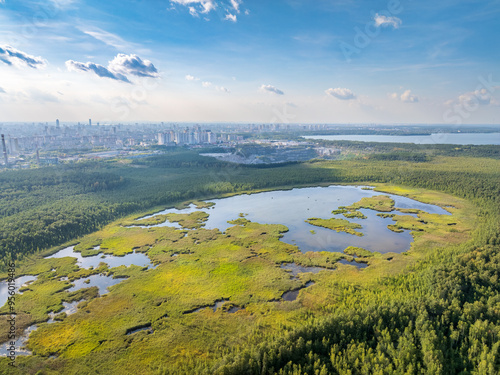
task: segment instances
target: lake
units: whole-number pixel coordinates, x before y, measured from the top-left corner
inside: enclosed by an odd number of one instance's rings
[[[340,140],[350,141],[373,142],[400,143],[429,144],[451,144],[466,145],[470,144],[475,145],[500,145],[500,133],[438,133],[430,135],[404,136],[378,135],[330,135],[304,136],[305,139],[339,141]]]
[[[241,212],[249,220],[264,224],[282,224],[289,228],[288,232],[283,234],[281,240],[287,243],[297,245],[301,251],[329,251],[342,252],[347,246],[356,246],[383,253],[392,252],[400,253],[409,249],[413,240],[409,232],[398,233],[390,231],[386,226],[394,223],[391,218],[384,218],[377,216],[377,212],[369,209],[360,209],[367,219],[354,218],[348,220],[363,225],[359,231],[364,235],[360,237],[342,232],[338,233],[329,229],[315,226],[304,221],[310,218],[345,218],[341,215],[335,215],[331,212],[341,206],[348,206],[363,198],[378,195],[387,195],[395,201],[395,207],[403,209],[413,208],[433,214],[451,215],[448,211],[438,206],[422,203],[405,197],[377,192],[367,187],[357,186],[331,186],[325,187],[314,187],[240,195],[227,198],[211,200],[215,205],[209,208],[198,209],[193,205],[181,210],[168,209],[146,217],[169,213],[188,213],[198,211],[208,212],[209,216],[204,228],[224,231],[231,226],[228,221],[239,218]],[[98,267],[100,262],[105,262],[110,267],[137,265],[149,268],[153,268],[149,259],[145,254],[134,252],[121,257],[101,253],[90,257],[82,257],[71,245],[46,258],[75,257],[78,265],[83,268]],[[114,279],[110,276],[100,275],[93,275],[73,281],[72,287],[66,291],[71,292],[84,288],[98,286],[100,295],[108,293],[108,287],[118,284],[124,279]],[[306,267],[293,264],[284,264],[280,267],[289,271],[292,278],[296,278],[298,273],[305,272],[317,273],[325,269],[318,267]],[[29,327],[17,341],[17,355],[30,355],[29,351],[21,349],[29,337],[29,333],[38,327],[34,325]],[[300,288],[283,293],[282,301],[293,301],[297,298]],[[20,286],[36,279],[36,276],[24,276],[16,279],[16,292]],[[63,303],[65,313],[70,314],[76,312],[79,301],[71,303]],[[3,282],[0,289],[0,305],[4,304],[7,298],[7,285]],[[368,264],[341,260],[340,263],[364,269]],[[215,312],[228,300],[221,300],[209,307]],[[4,343],[0,348],[0,356],[7,355],[8,348]],[[180,224],[167,222],[154,226],[170,226],[178,228]],[[227,313],[233,313],[241,309],[234,305]],[[54,313],[50,313],[48,322],[53,323]],[[312,286],[313,282],[308,282],[304,287]],[[202,307],[191,312],[197,312],[207,307]],[[405,215],[397,211],[397,215]]]
[[[331,217],[345,218],[341,215],[333,215],[331,212],[341,206],[347,206],[358,201],[362,198],[378,195],[388,195],[395,201],[395,207],[418,209],[429,213],[450,215],[447,211],[440,207],[423,203],[404,197],[367,190],[359,186],[331,186],[326,187],[299,188],[283,191],[273,191],[247,195],[240,195],[227,198],[211,200],[216,205],[206,209],[196,209],[193,205],[183,210],[168,209],[147,217],[169,213],[188,213],[198,211],[208,212],[209,216],[204,228],[211,229],[217,228],[223,232],[232,225],[227,221],[237,219],[242,212],[248,220],[264,224],[282,224],[290,228],[281,240],[287,243],[297,245],[301,251],[342,251],[349,246],[356,246],[383,253],[392,252],[400,253],[409,249],[413,239],[409,232],[395,233],[388,229],[387,225],[394,224],[391,218],[380,218],[375,210],[359,209],[368,219],[348,219],[362,225],[363,238],[346,233],[338,233],[329,229],[313,226],[305,222],[308,218],[317,217],[326,219]],[[168,222],[152,226],[178,226]]]

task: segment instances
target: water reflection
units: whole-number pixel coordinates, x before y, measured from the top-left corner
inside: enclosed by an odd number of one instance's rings
[[[97,286],[99,290],[99,294],[102,295],[109,293],[108,287],[115,285],[124,280],[123,278],[112,278],[111,276],[107,276],[99,274],[100,275],[94,275],[84,278],[78,279],[72,282],[76,285],[66,290],[69,292],[73,292],[79,290],[83,288],[89,288],[95,286]]]
[[[61,250],[54,254],[45,258],[57,258],[72,257],[77,259],[77,264],[79,267],[89,269],[90,267],[97,268],[101,262],[106,263],[109,268],[117,267],[122,265],[127,267],[131,265],[135,265],[143,267],[153,268],[150,260],[145,254],[136,252],[130,253],[123,256],[116,256],[109,254],[104,254],[100,253],[96,255],[88,257],[82,257],[81,253],[73,251],[75,246],[71,246]]]
[[[19,277],[14,280],[15,286],[14,290],[16,294],[21,294],[23,293],[18,291],[23,286],[24,286],[33,281],[38,277],[35,276],[21,276],[23,277]],[[4,280],[0,282],[0,306],[2,306],[6,303],[9,296],[9,285],[7,281],[8,280]],[[12,291],[12,286],[11,289]]]
[[[22,356],[31,355],[32,353],[23,346],[25,346],[31,332],[35,331],[38,328],[37,325],[32,325],[25,330],[22,336],[16,338],[16,343],[14,346],[15,350],[15,356]],[[11,348],[10,341],[0,345],[0,357],[10,356],[12,353]]]
[[[224,231],[231,226],[227,221],[237,219],[240,213],[245,213],[248,220],[264,224],[283,224],[289,228],[289,232],[285,233],[281,240],[290,244],[297,245],[301,251],[331,251],[342,252],[347,246],[358,246],[373,252],[377,251],[381,253],[393,252],[400,253],[408,250],[413,239],[409,231],[398,233],[390,231],[386,226],[394,223],[391,218],[377,217],[377,211],[366,209],[360,210],[368,219],[350,219],[350,221],[361,224],[363,237],[354,236],[343,232],[339,233],[328,229],[310,225],[304,221],[312,217],[329,218],[334,217],[343,218],[343,215],[335,216],[331,212],[341,206],[347,206],[358,201],[363,198],[379,195],[387,195],[395,201],[395,207],[405,209],[411,208],[434,214],[450,215],[450,213],[438,206],[422,203],[405,197],[377,192],[365,187],[345,186],[331,186],[326,187],[300,188],[283,191],[273,191],[248,195],[242,195],[210,201],[216,204],[210,209],[198,209],[193,205],[184,210],[169,209],[147,217],[173,212],[178,213],[188,213],[196,211],[203,211],[209,213],[209,217],[205,224],[205,229],[217,229]],[[171,225],[170,223],[164,223],[156,226]],[[405,215],[398,211],[394,211],[399,215]],[[317,232],[312,235],[311,230]]]
[[[311,286],[315,284],[314,282],[310,281],[309,281],[302,287],[294,290],[288,291],[283,294],[281,298],[285,301],[294,301],[296,300],[301,289],[303,289]]]
[[[348,261],[344,259],[343,259],[338,262],[338,263],[346,265],[349,265],[354,266],[361,269],[364,268],[366,268],[368,265],[368,263],[352,261]]]
[[[287,271],[290,271],[288,272],[292,277],[292,279],[298,279],[298,277],[297,277],[299,273],[305,273],[309,272],[315,274],[316,274],[323,270],[327,270],[332,271],[331,269],[323,268],[324,267],[306,266],[302,266],[295,263],[290,263],[288,264],[283,264],[282,263],[281,268]]]

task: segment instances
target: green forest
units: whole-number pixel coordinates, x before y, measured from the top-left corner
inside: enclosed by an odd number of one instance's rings
[[[200,321],[169,307],[161,313],[172,318],[172,323],[158,322],[155,332],[165,332],[164,341],[142,334],[122,337],[112,343],[94,347],[90,345],[92,333],[83,329],[79,333],[88,345],[63,340],[67,331],[52,334],[48,324],[34,336],[32,347],[35,355],[17,358],[17,368],[8,368],[6,358],[0,358],[0,374],[69,374],[124,373],[130,371],[147,374],[268,374],[311,375],[346,374],[498,374],[500,370],[500,165],[498,147],[490,153],[490,148],[410,147],[381,145],[378,153],[349,160],[329,161],[322,160],[257,167],[236,165],[201,156],[195,151],[173,149],[155,157],[77,163],[45,168],[0,173],[0,237],[1,277],[5,279],[8,261],[14,260],[28,274],[40,275],[41,282],[32,288],[39,291],[42,309],[35,311],[26,303],[27,322],[43,322],[51,307],[61,304],[60,287],[52,281],[64,275],[76,279],[81,271],[68,264],[56,266],[40,260],[43,255],[75,242],[118,241],[115,227],[145,214],[197,200],[205,200],[237,194],[295,187],[337,184],[378,184],[383,191],[410,196],[422,201],[456,200],[455,206],[463,205],[463,223],[442,235],[437,222],[435,231],[416,236],[411,252],[397,256],[392,266],[382,266],[388,261],[379,255],[363,254],[372,269],[367,275],[340,267],[336,276],[318,275],[316,292],[300,293],[298,301],[285,308],[272,308],[262,301],[280,297],[275,287],[252,284],[255,295],[262,294],[251,315],[238,314],[226,319],[206,311]],[[219,260],[212,250],[241,246],[238,255],[245,259],[247,248],[260,254],[253,240],[267,244],[275,252],[262,252],[266,264],[249,266],[252,272],[277,272],[270,266],[292,260],[297,263],[333,267],[336,259],[321,258],[311,259],[279,245],[280,227],[261,227],[242,218],[236,222],[230,239],[199,228],[204,218],[177,218],[197,229],[198,242],[208,245],[201,249],[210,268]],[[295,285],[278,273],[281,290],[295,290],[311,280],[303,278]],[[187,251],[177,230],[168,235],[178,238],[167,246],[180,253]],[[113,270],[115,276],[141,279],[140,269]],[[134,313],[155,316],[145,299],[140,305],[129,307]],[[253,306],[241,289],[232,292],[241,305]],[[153,247],[149,256],[161,263],[168,254]],[[151,239],[133,231],[138,247],[149,244]],[[164,345],[147,361],[143,358],[154,345]],[[61,356],[54,358],[49,345],[58,346]],[[89,289],[88,306],[98,302]],[[119,294],[103,299],[119,303]],[[208,301],[216,301],[215,296],[201,295]],[[367,205],[353,203],[351,211]],[[403,228],[409,223],[396,221],[396,226]],[[95,320],[108,316],[98,311]],[[76,301],[83,296],[74,294],[69,297]],[[122,294],[133,293],[123,286]]]

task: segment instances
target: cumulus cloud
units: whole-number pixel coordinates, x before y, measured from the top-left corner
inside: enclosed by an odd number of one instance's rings
[[[224,0],[226,1],[218,0],[170,0],[170,3],[175,10],[175,5],[185,6],[193,17],[200,17],[200,14],[204,14],[206,15],[217,8],[221,9],[227,13],[223,20],[228,20],[233,22],[237,22],[237,18],[236,14],[241,14],[241,6],[244,2],[241,0]],[[250,11],[245,10],[244,14],[248,15]],[[205,16],[204,18],[208,20]]]
[[[189,11],[192,16],[198,17],[198,13],[206,14],[216,9],[216,4],[214,0],[171,0],[171,3],[176,4],[182,5],[188,7]]]
[[[263,91],[265,91],[273,93],[279,95],[284,95],[284,92],[281,90],[271,85],[263,85],[259,88]]]
[[[158,78],[159,76],[158,71],[151,61],[147,60],[143,60],[138,56],[134,54],[131,55],[119,54],[109,63],[108,68],[109,70],[126,76],[131,75],[142,77]]]
[[[193,7],[189,7],[188,10],[189,8],[189,12],[192,16],[196,17],[199,17],[197,10]]]
[[[401,101],[409,103],[415,103],[419,101],[419,100],[418,96],[411,94],[411,90],[407,90],[400,96]]]
[[[121,74],[117,74],[112,72],[107,68],[99,64],[96,64],[91,62],[83,63],[71,60],[65,62],[68,71],[73,71],[77,72],[79,71],[88,72],[92,72],[100,77],[105,78],[109,78],[115,80],[131,83],[128,78]]]
[[[480,104],[482,105],[486,105],[490,104],[491,100],[491,96],[489,92],[485,89],[483,88],[484,89],[477,90],[470,92],[465,93],[459,96],[458,101],[461,103],[476,101]]]
[[[396,29],[402,24],[402,20],[397,17],[386,16],[376,13],[374,17],[375,25],[375,26],[379,27],[384,26],[384,27],[391,26]]]
[[[159,74],[155,66],[148,60],[143,60],[138,56],[133,54],[131,55],[119,54],[111,61],[110,61],[107,67],[91,62],[84,63],[71,60],[66,61],[66,66],[69,71],[75,71],[92,72],[103,78],[107,78],[128,83],[131,83],[127,76],[134,76],[143,77],[158,78]]]
[[[189,74],[185,76],[185,79],[189,81],[197,81],[200,79]]]
[[[4,45],[0,47],[0,61],[10,66],[27,66],[31,68],[37,69],[46,66],[46,61],[40,57],[36,57],[16,49],[10,46]]]
[[[391,99],[399,100],[406,103],[415,103],[419,102],[419,97],[411,93],[411,90],[407,90],[401,94],[395,93],[390,94]]]
[[[480,89],[473,91],[464,93],[458,97],[458,103],[461,105],[471,106],[480,105],[489,105],[500,106],[500,102],[496,100],[496,98],[492,96],[491,92],[484,88]],[[500,89],[500,86],[494,86],[493,89]],[[450,104],[454,102],[455,101],[450,101]]]
[[[231,4],[236,12],[239,13],[240,13],[240,12],[239,8],[242,2],[241,0],[230,0]]]
[[[229,13],[225,16],[224,20],[228,20],[233,22],[237,22],[237,16]]]
[[[208,81],[204,81],[203,83],[202,81],[202,85],[204,88],[208,88],[212,86],[212,83]]]
[[[356,95],[350,90],[346,88],[330,88],[325,91],[326,95],[327,94],[341,100],[351,100],[356,98]]]

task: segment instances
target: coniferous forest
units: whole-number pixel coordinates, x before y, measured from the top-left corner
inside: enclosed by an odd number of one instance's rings
[[[143,159],[80,163],[22,171],[5,171],[0,174],[0,253],[4,273],[9,259],[21,264],[32,262],[41,253],[102,229],[113,221],[142,212],[154,212],[159,207],[172,207],[186,201],[205,200],[247,192],[336,184],[387,184],[419,190],[444,193],[467,201],[476,212],[476,223],[467,233],[468,239],[424,251],[411,262],[397,271],[385,273],[373,280],[336,279],[325,286],[334,300],[323,307],[305,307],[296,319],[267,326],[257,320],[246,335],[198,344],[204,350],[158,358],[140,373],[158,374],[315,374],[498,374],[500,370],[500,179],[500,163],[496,156],[487,158],[477,149],[456,155],[456,150],[438,151],[426,149],[386,152],[384,144],[382,152],[372,156],[339,161],[312,160],[307,162],[273,165],[263,168],[226,163],[202,156],[193,151],[169,151],[163,155]],[[20,358],[16,369],[7,368],[5,359],[0,359],[0,373],[26,374],[99,373],[101,368],[113,373],[129,366],[126,345],[122,348],[106,348],[75,356],[67,354],[53,360],[48,353]],[[108,355],[121,363],[115,370],[106,360]]]

